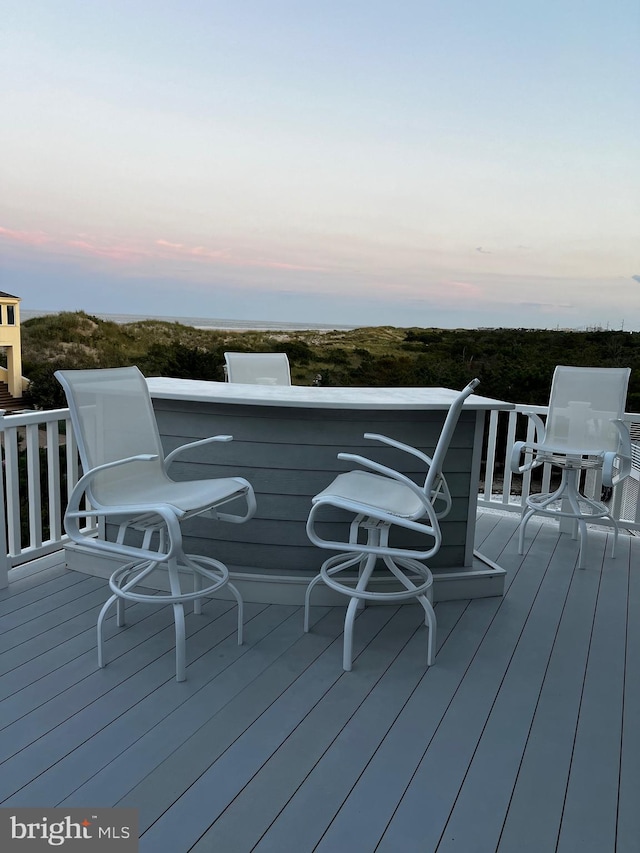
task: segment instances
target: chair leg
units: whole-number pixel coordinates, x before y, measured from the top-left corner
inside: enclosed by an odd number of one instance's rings
[[[578,481],[579,471],[575,470],[571,470],[567,475],[567,480],[566,499],[574,515],[574,519],[577,525],[580,544],[578,560],[578,569],[585,569],[585,560],[587,548],[587,526],[585,520],[581,517],[581,511],[579,503],[578,488]]]
[[[172,604],[174,614],[175,632],[176,679],[179,682],[186,680],[186,637],[184,613],[184,607],[182,602],[178,601]],[[167,567],[171,593],[174,597],[181,594],[181,589],[179,576],[178,563],[177,559],[173,558],[168,561]]]
[[[350,601],[345,616],[343,647],[343,669],[346,671],[351,671],[352,665],[353,631],[356,614],[359,608],[360,598],[353,596]],[[360,560],[360,569],[358,581],[355,590],[360,591],[366,589],[377,562],[377,555],[373,554],[369,554],[364,562]]]
[[[421,604],[425,612],[425,624],[428,628],[427,666],[432,666],[435,658],[437,621],[434,609],[427,595],[423,594],[416,596],[417,601]],[[415,584],[409,579],[395,561],[389,557],[384,557],[385,564],[398,580],[410,591],[415,588]],[[411,569],[411,561],[398,560],[399,564]]]
[[[117,627],[124,627],[126,623],[125,615],[126,601],[122,596],[118,596],[116,602],[116,621]],[[126,586],[126,577],[123,577],[119,586],[121,588]]]
[[[237,615],[238,625],[237,629],[238,643],[240,647],[243,643],[243,628],[244,624],[243,611],[243,600],[240,593],[233,583],[232,584],[229,580],[225,586],[231,591],[235,598],[237,603]]]
[[[194,592],[199,591],[202,587],[202,577],[199,572],[193,571],[193,578]],[[202,598],[196,598],[193,603],[193,609],[194,615],[201,615],[202,611]]]
[[[614,533],[612,542],[611,555],[612,558],[615,558],[615,555],[618,538],[619,530],[619,526],[615,518],[610,515],[609,517],[613,524],[614,529]]]
[[[519,529],[518,550],[519,555],[524,555],[524,546],[525,530],[528,523],[535,513],[537,511],[533,508],[526,511],[521,518]]]
[[[175,645],[176,667],[176,681],[181,682],[186,680],[186,637],[184,611],[184,607],[182,602],[175,602],[173,605],[175,629]]]
[[[109,609],[110,609],[113,604],[119,601],[119,597],[114,594],[104,604],[99,614],[97,622],[97,648],[98,664],[99,668],[103,668],[106,664],[105,663],[103,649],[103,624]]]
[[[367,560],[367,556],[363,554],[363,556],[359,563],[358,574],[358,578],[360,578],[366,566]],[[358,610],[364,610],[366,606],[366,599],[358,599]]]
[[[304,613],[304,632],[309,632],[309,621],[310,601],[311,593],[316,585],[323,580],[322,574],[322,570],[327,570],[329,575],[346,570],[346,569],[359,563],[359,571],[358,578],[362,573],[362,564],[366,559],[366,555],[363,559],[360,552],[339,553],[329,558],[323,563],[321,571],[310,581],[305,592]]]
[[[304,612],[304,631],[305,633],[309,632],[309,622],[310,600],[311,593],[316,584],[320,582],[323,579],[319,573],[308,585],[305,593]]]
[[[124,627],[126,623],[125,620],[125,605],[126,603],[124,598],[118,596],[116,604],[117,627]]]
[[[437,628],[437,620],[435,612],[429,600],[426,596],[419,596],[419,600],[425,611],[425,623],[428,628],[427,666],[432,666],[435,660]]]
[[[343,670],[349,672],[352,668],[353,646],[353,632],[356,613],[358,609],[359,600],[356,598],[351,598],[346,611],[343,638]]]

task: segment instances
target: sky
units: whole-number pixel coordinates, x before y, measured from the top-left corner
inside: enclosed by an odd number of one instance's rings
[[[22,298],[22,309],[332,324],[458,327],[618,328],[640,331],[640,5],[633,0],[241,0],[0,0],[0,289]]]

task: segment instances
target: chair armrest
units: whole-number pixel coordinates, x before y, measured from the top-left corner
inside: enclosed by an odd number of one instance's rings
[[[79,520],[91,517],[122,517],[126,515],[145,514],[152,513],[162,517],[166,524],[169,537],[169,549],[163,552],[130,547],[120,543],[114,543],[91,537],[91,547],[95,549],[139,559],[165,559],[178,553],[181,546],[181,534],[178,518],[185,513],[169,504],[113,506],[106,507],[101,505],[86,509],[80,509],[80,503],[92,479],[100,472],[132,462],[141,462],[157,460],[157,454],[140,454],[135,456],[109,462],[91,469],[78,480],[70,496],[64,518],[65,530],[73,542],[86,545],[89,537],[79,529]]]
[[[520,413],[526,416],[534,423],[536,434],[535,441],[538,443],[544,442],[546,434],[546,426],[538,413],[531,411],[523,411]]]
[[[216,435],[182,445],[168,454],[164,460],[164,467],[166,472],[178,455],[185,451],[214,442],[226,442],[234,440],[232,435]]]
[[[613,419],[612,422],[618,429],[620,436],[620,454],[626,456],[631,457],[632,453],[630,432],[628,424],[623,419]]]
[[[307,534],[311,542],[319,547],[330,550],[380,554],[386,554],[391,556],[425,560],[430,558],[439,550],[442,540],[441,529],[430,505],[429,524],[393,516],[366,504],[333,496],[325,496],[313,502],[306,526]],[[430,548],[422,550],[418,549],[400,548],[388,545],[373,546],[362,543],[357,544],[349,538],[349,541],[340,541],[322,538],[315,529],[315,514],[324,506],[331,506],[358,514],[350,527],[351,531],[359,518],[372,518],[421,533],[433,539],[434,543]]]
[[[528,453],[534,454],[537,445],[523,441],[516,441],[512,448],[510,462],[510,469],[512,473],[523,473],[541,465],[543,461],[533,456],[529,463],[521,464],[521,457],[523,453]]]
[[[604,486],[614,486],[627,477],[628,477],[631,471],[631,442],[629,429],[627,424],[622,419],[614,419],[612,421],[618,429],[620,436],[620,448],[618,452],[606,452],[603,457],[602,480]]]
[[[365,433],[363,438],[379,441],[387,445],[408,453],[418,458],[428,466],[432,465],[432,458],[413,447],[405,444],[396,440],[380,434]]]
[[[377,440],[383,443],[414,456],[424,462],[427,468],[431,466],[433,461],[431,457],[413,447],[383,435],[379,434],[365,433],[364,437],[368,439]],[[445,507],[436,514],[439,519],[445,517],[449,512],[452,506],[452,501],[448,485],[445,477],[442,473],[431,495],[431,506],[437,500],[444,501]],[[409,479],[407,485],[414,486],[416,485]],[[398,475],[397,480],[404,475]],[[391,469],[387,469],[386,474]],[[424,495],[424,490],[420,490]]]
[[[141,517],[150,515],[152,510],[147,506],[132,505],[125,507],[115,507],[105,509],[67,510],[64,519],[66,532],[71,540],[79,544],[96,550],[128,557],[137,560],[165,561],[179,554],[182,546],[182,539],[180,527],[175,508],[166,504],[158,504],[153,507],[152,514],[162,518],[167,527],[169,547],[163,550],[161,544],[156,551],[146,548],[126,545],[120,541],[111,541],[83,533],[77,521],[88,518],[121,518],[126,515],[139,513]]]
[[[106,470],[134,462],[152,461],[158,459],[158,454],[139,454],[134,456],[112,461],[95,467],[84,474],[77,482],[73,490],[72,497],[78,490],[79,494],[85,491],[89,482],[99,473]],[[71,505],[71,497],[68,504]]]
[[[424,490],[415,483],[407,476],[397,471],[360,455],[340,452],[336,458],[343,460],[354,462],[368,469],[387,476],[397,481],[401,482],[409,488],[419,497],[425,508],[432,507],[426,496]]]
[[[100,511],[80,510],[80,501],[87,490],[91,482],[100,472],[130,463],[135,462],[141,462],[157,460],[158,456],[155,454],[141,454],[114,461],[97,466],[84,474],[75,485],[69,498],[65,518],[74,518],[104,515],[112,511],[112,507],[100,507]],[[148,507],[145,507],[145,511],[148,511]]]

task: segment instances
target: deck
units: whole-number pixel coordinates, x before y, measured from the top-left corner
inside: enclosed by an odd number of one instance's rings
[[[248,853],[322,851],[328,853],[445,853],[549,853],[632,853],[640,848],[640,537],[621,535],[617,559],[610,559],[606,532],[592,532],[586,570],[576,570],[577,544],[550,523],[531,521],[528,553],[517,556],[515,516],[481,513],[476,546],[507,570],[505,597],[437,604],[439,627],[437,664],[425,672],[426,643],[418,606],[366,608],[356,623],[354,670],[347,675],[341,670],[341,608],[315,608],[313,632],[304,636],[300,607],[247,604],[245,646],[235,645],[235,613],[228,602],[210,601],[200,617],[188,616],[188,681],[178,685],[174,679],[173,632],[170,610],[131,605],[127,630],[108,629],[109,667],[96,670],[94,625],[106,589],[104,581],[38,563],[16,570],[10,588],[0,592],[0,803],[4,806],[133,806],[140,810],[141,851],[152,853]]]

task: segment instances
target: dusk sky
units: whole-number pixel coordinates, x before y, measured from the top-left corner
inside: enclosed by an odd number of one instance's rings
[[[640,9],[636,0],[271,0],[0,0],[0,289],[21,297],[23,309],[363,325],[433,326],[604,327],[640,330]]]

